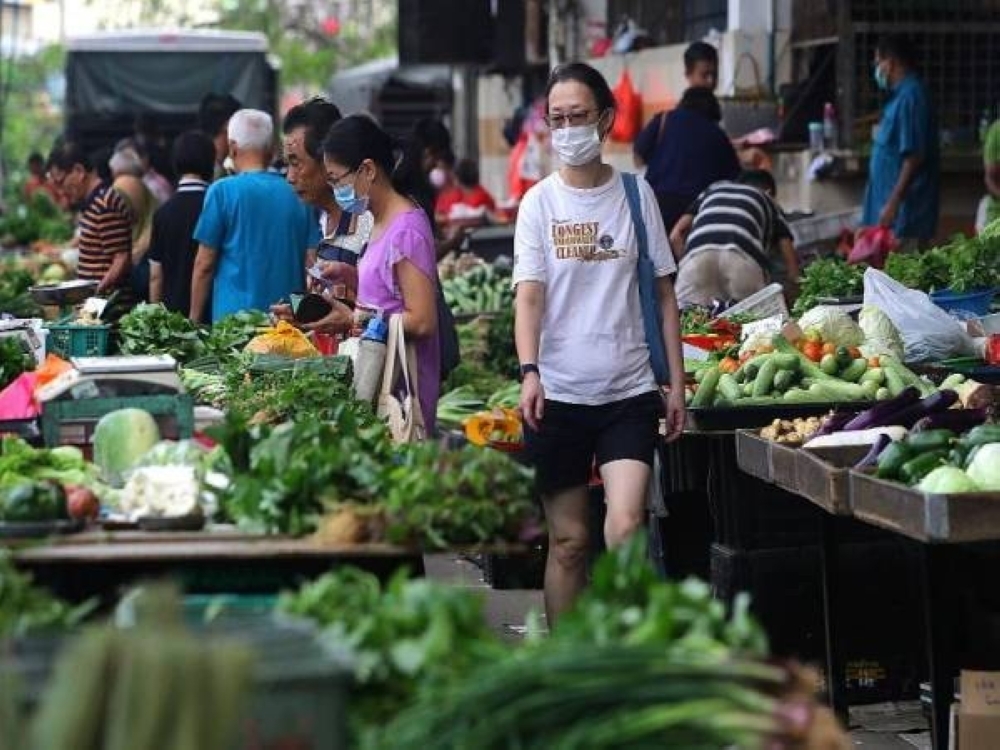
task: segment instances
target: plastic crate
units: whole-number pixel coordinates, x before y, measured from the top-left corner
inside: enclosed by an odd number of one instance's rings
[[[66,359],[73,357],[96,356],[105,356],[109,354],[109,348],[111,327],[107,325],[78,325],[62,323],[48,325],[47,348],[49,352],[56,354]]]

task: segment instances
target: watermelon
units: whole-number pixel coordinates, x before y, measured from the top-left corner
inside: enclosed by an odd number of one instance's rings
[[[93,433],[93,458],[101,473],[103,479],[109,484],[121,487],[124,483],[125,473],[135,465],[160,439],[159,429],[153,416],[144,410],[135,408],[127,408],[114,411],[104,415],[98,422]]]

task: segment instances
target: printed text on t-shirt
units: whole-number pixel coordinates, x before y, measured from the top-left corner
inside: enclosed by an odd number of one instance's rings
[[[614,239],[608,234],[598,236],[600,226],[598,222],[573,222],[553,220],[550,232],[557,260],[575,260],[591,262],[599,262],[617,259],[623,255],[625,251],[613,249]]]

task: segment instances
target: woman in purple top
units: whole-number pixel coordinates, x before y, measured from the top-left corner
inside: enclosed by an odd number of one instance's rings
[[[411,173],[409,166],[397,161],[392,139],[371,119],[362,115],[353,115],[340,120],[332,126],[323,143],[324,162],[329,183],[342,210],[357,214],[370,211],[375,220],[368,245],[357,266],[357,301],[360,306],[382,310],[386,315],[401,314],[407,341],[415,343],[421,406],[428,435],[434,432],[440,384],[440,353],[437,329],[436,289],[438,282],[435,254],[435,241],[427,214],[409,198],[410,189],[401,176]],[[343,310],[334,310],[350,321],[347,308],[340,303],[335,303]]]

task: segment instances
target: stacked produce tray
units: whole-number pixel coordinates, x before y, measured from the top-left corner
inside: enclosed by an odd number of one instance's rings
[[[796,493],[809,500],[828,512],[838,515],[850,515],[851,511],[849,473],[849,469],[867,453],[867,448],[863,446],[846,446],[830,448],[802,449],[796,453]]]
[[[927,542],[974,542],[995,539],[1000,527],[1000,499],[996,493],[983,493],[929,494],[895,482],[880,479],[868,473],[851,470],[850,475],[850,494],[853,514],[858,518],[917,540]]]

